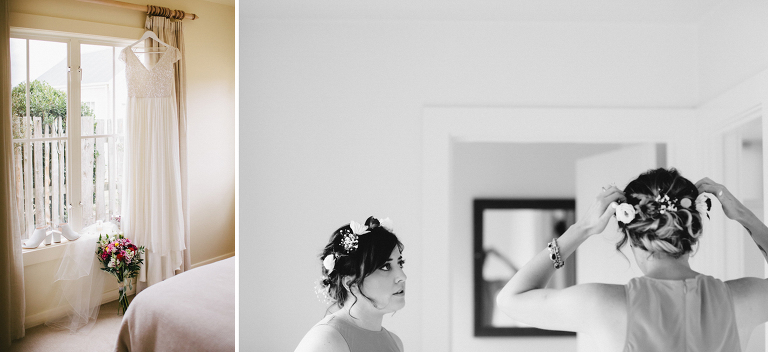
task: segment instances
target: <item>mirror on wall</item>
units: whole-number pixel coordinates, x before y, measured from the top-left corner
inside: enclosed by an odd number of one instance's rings
[[[475,199],[473,204],[474,220],[474,246],[475,336],[524,336],[575,335],[571,332],[543,330],[531,327],[513,320],[500,311],[496,305],[496,296],[513,275],[535,255],[546,247],[553,238],[561,236],[575,221],[575,201],[571,199]],[[563,288],[576,284],[575,254],[566,259],[566,265],[555,273],[548,283],[548,288]]]

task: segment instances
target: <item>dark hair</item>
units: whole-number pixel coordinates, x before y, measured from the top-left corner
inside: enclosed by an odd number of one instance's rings
[[[677,170],[673,168],[669,169],[660,168],[649,170],[628,184],[624,190],[626,202],[633,206],[637,213],[634,219],[629,224],[618,222],[624,236],[615,246],[618,251],[628,240],[632,245],[643,249],[651,253],[665,253],[676,259],[693,251],[694,247],[702,233],[702,221],[701,216],[697,210],[695,202],[699,194],[698,190],[692,182],[681,176]],[[666,206],[673,206],[672,210]]]
[[[395,234],[381,225],[378,219],[371,216],[365,222],[369,232],[365,234],[357,236],[357,248],[352,250],[348,251],[343,242],[345,238],[345,233],[350,233],[352,229],[349,224],[342,226],[332,234],[328,243],[323,250],[320,256],[321,261],[329,255],[336,255],[335,265],[330,273],[323,265],[321,268],[323,277],[322,284],[332,302],[342,308],[350,295],[355,297],[354,305],[357,301],[357,296],[346,288],[343,281],[350,277],[349,286],[357,285],[362,295],[372,303],[374,302],[363,293],[364,279],[386,264],[395,246],[402,252],[404,247]]]

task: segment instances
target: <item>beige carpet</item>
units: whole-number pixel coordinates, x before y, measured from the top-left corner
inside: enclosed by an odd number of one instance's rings
[[[11,347],[10,352],[33,352],[37,351],[44,352],[60,351],[85,352],[109,352],[114,350],[122,317],[117,315],[117,300],[101,305],[98,318],[92,330],[87,333],[70,334],[69,331],[58,330],[42,325],[37,326],[26,330],[24,338],[14,341]]]

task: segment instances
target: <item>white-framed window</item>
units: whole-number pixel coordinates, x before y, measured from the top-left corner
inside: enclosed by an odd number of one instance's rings
[[[47,226],[55,227],[65,222],[77,230],[101,220],[119,223],[121,212],[122,171],[125,111],[127,95],[123,62],[118,59],[120,50],[132,42],[120,39],[11,28],[11,68],[14,162],[17,204],[22,213],[25,229],[23,238],[28,238],[36,227]]]

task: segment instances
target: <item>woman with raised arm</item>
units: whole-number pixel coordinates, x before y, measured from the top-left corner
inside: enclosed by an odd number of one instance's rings
[[[403,308],[405,303],[405,284],[407,278],[403,270],[404,260],[402,256],[403,246],[394,233],[389,218],[380,220],[370,216],[363,226],[353,221],[335,231],[320,256],[323,277],[320,289],[330,304],[329,310],[335,310],[311,328],[296,348],[296,352],[346,351],[353,352],[404,352],[402,343],[399,337],[382,326],[383,316]]]
[[[689,258],[702,232],[702,217],[706,216],[711,204],[710,197],[717,197],[727,217],[744,225],[765,257],[768,246],[768,228],[722,185],[705,178],[694,184],[675,171],[661,168],[643,173],[622,191],[612,186],[601,192],[584,217],[539,253],[512,278],[497,296],[497,303],[504,312],[516,320],[539,328],[584,333],[593,337],[601,351],[644,351],[716,351],[731,352],[744,350],[754,329],[768,320],[768,280],[761,278],[743,278],[724,282],[690,269]],[[616,244],[617,249],[629,244],[643,276],[632,279],[625,285],[591,283],[572,286],[564,289],[544,289],[552,273],[588,238],[604,230],[615,214],[623,238]]]

